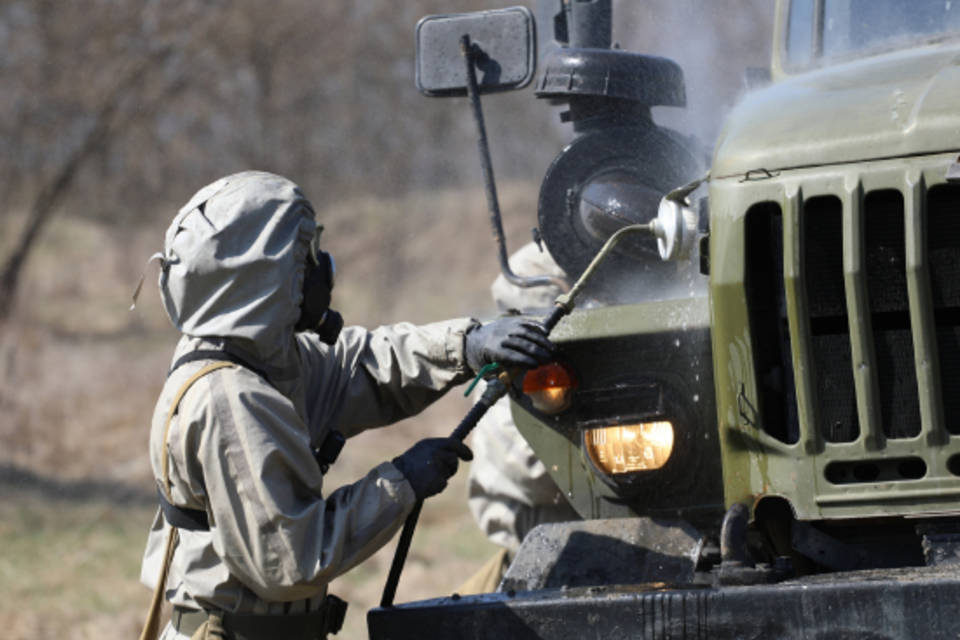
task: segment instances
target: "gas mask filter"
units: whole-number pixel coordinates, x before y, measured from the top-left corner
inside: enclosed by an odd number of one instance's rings
[[[295,327],[295,331],[314,331],[325,344],[334,344],[343,326],[342,316],[336,311],[329,308],[335,280],[336,265],[332,255],[320,249],[320,237],[323,230],[319,225],[311,244],[304,278],[300,317]]]

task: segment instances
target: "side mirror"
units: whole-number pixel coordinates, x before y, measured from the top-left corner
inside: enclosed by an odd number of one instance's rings
[[[661,259],[665,261],[674,261],[688,258],[691,254],[696,234],[696,215],[688,203],[669,199],[665,196],[660,203],[657,217],[653,222],[653,232],[657,239],[657,244]]]
[[[688,258],[691,254],[697,235],[697,216],[687,197],[709,178],[709,171],[706,175],[663,196],[660,202],[657,217],[651,222],[651,229],[656,237],[661,260],[672,261]]]
[[[479,54],[476,58],[480,93],[491,93],[523,88],[528,85],[535,75],[536,59],[536,43],[535,22],[531,11],[524,6],[472,13],[426,16],[416,26],[416,86],[424,95],[438,97],[467,95],[467,74],[460,43],[462,37],[466,34]]]

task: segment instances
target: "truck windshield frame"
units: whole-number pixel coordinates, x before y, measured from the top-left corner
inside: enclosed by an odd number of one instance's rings
[[[913,0],[906,2],[899,0],[791,0],[786,19],[783,57],[786,72],[798,72],[825,65],[948,40],[960,39],[960,0]]]

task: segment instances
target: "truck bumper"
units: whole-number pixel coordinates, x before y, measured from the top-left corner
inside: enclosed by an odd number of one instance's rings
[[[960,566],[948,567],[851,572],[769,585],[673,588],[660,584],[590,587],[442,598],[371,610],[367,615],[371,640],[394,640],[421,638],[460,640],[487,638],[577,638],[707,639],[711,640],[776,639],[868,640],[960,637]]]

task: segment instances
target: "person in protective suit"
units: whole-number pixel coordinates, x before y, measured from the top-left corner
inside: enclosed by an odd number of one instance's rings
[[[163,305],[173,325],[182,333],[152,420],[149,454],[162,505],[149,533],[140,579],[156,591],[142,638],[157,637],[162,600],[173,604],[173,615],[161,638],[316,639],[338,631],[346,604],[327,593],[327,583],[371,555],[394,535],[417,500],[440,492],[470,449],[449,437],[424,439],[391,461],[382,462],[356,483],[323,493],[323,475],[346,437],[414,415],[488,362],[529,368],[549,359],[553,348],[542,326],[514,318],[485,325],[467,318],[419,326],[403,323],[372,330],[346,328],[329,306],[335,268],[331,257],[320,248],[313,209],[297,185],[282,177],[256,171],[226,177],[200,190],[179,212],[166,232],[159,284]]]
[[[473,459],[469,467],[468,504],[475,521],[490,541],[502,548],[456,591],[463,595],[493,592],[497,588],[508,566],[528,532],[539,524],[580,519],[533,450],[518,430],[512,416],[509,398],[504,397],[491,407],[479,422],[472,436]],[[550,312],[556,298],[564,291],[555,284],[524,288],[511,283],[501,274],[494,281],[490,289],[500,314],[545,316]],[[547,250],[529,242],[510,256],[509,262],[512,272],[521,277],[548,275],[567,280],[565,272],[558,266]]]

